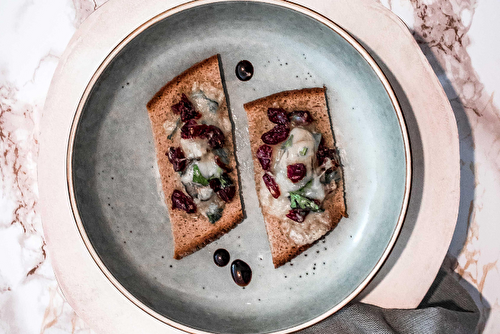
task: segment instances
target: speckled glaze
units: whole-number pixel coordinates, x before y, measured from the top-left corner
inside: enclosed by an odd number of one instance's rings
[[[388,90],[368,61],[346,40],[327,26],[297,11],[272,4],[239,2],[224,2],[197,6],[178,12],[156,23],[116,50],[121,50],[106,62],[106,68],[97,72],[75,120],[69,170],[71,198],[76,205],[73,209],[82,233],[99,257],[96,261],[118,287],[130,293],[133,301],[156,317],[176,327],[182,326],[208,332],[264,333],[290,330],[334,311],[351,299],[367,282],[387,254],[401,226],[409,191],[410,163],[405,126],[396,100],[391,100]],[[145,105],[158,89],[183,70],[215,53],[221,55],[236,137],[236,144],[247,220],[218,241],[179,261],[173,259],[173,247],[168,216],[161,192],[152,135]],[[349,218],[343,220],[333,232],[288,265],[278,269],[273,268],[265,227],[256,197],[246,115],[243,109],[243,103],[284,90],[326,86],[331,119],[344,166],[346,197]],[[228,249],[234,259],[239,258],[250,264],[253,271],[252,283],[244,289],[234,284],[228,271],[213,265],[212,253],[219,247]],[[256,72],[251,81],[243,83],[235,77],[233,69],[241,58],[251,60]]]

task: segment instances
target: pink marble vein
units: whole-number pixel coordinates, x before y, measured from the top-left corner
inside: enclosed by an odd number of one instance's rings
[[[0,333],[92,333],[88,326],[79,318],[64,299],[59,289],[47,256],[40,217],[37,211],[38,192],[36,167],[38,151],[38,128],[44,101],[51,79],[59,58],[75,29],[98,5],[93,3],[89,12],[87,3],[76,6],[65,0],[52,1],[20,2],[1,3],[0,8],[0,31],[7,33],[1,37],[4,44],[0,57],[0,255]]]
[[[421,0],[401,1],[410,4],[413,8],[413,19],[412,26],[415,38],[428,58],[445,90],[454,110],[458,125],[460,138],[461,172],[461,202],[457,226],[446,263],[454,268],[459,279],[472,295],[481,311],[481,317],[477,332],[500,333],[498,300],[500,295],[500,278],[497,263],[500,256],[497,237],[491,238],[500,232],[496,222],[500,213],[498,202],[500,191],[500,111],[494,100],[494,91],[487,90],[476,70],[469,52],[473,39],[469,36],[471,27],[474,23],[476,11],[480,5],[478,1],[470,0],[459,1],[455,0],[427,1]],[[396,1],[389,1],[386,6],[392,7]]]
[[[85,0],[4,2],[0,3],[0,31],[7,32],[1,37],[2,44],[10,46],[0,51],[0,287],[0,333],[92,333],[88,326],[80,319],[65,301],[57,285],[46,252],[41,223],[37,210],[36,166],[38,149],[38,126],[47,90],[58,59],[76,28],[105,1]],[[415,36],[434,68],[455,110],[460,132],[462,165],[462,189],[467,195],[462,196],[458,225],[446,264],[454,267],[482,310],[482,318],[478,331],[500,333],[500,276],[497,262],[500,256],[497,244],[500,230],[494,227],[500,215],[498,201],[500,190],[500,112],[495,104],[494,91],[487,91],[469,53],[474,38],[470,36],[471,27],[475,25],[478,9],[488,5],[471,0],[388,0],[383,3],[399,15],[415,32]]]

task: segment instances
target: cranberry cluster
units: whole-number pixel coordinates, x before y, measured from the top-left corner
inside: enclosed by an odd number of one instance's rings
[[[295,111],[288,113],[283,108],[268,108],[267,115],[269,120],[276,125],[270,130],[266,132],[261,136],[261,140],[268,145],[263,145],[258,148],[256,155],[264,171],[270,171],[273,149],[270,145],[275,145],[284,141],[288,138],[291,124],[295,126],[303,125],[308,125],[314,120],[308,111]],[[287,174],[290,180],[294,183],[300,181],[306,174],[306,169],[304,164],[295,164],[293,165],[287,166]],[[266,173],[263,176],[264,183],[274,197],[277,198],[280,196],[280,190],[274,178],[271,174]]]
[[[284,141],[288,138],[291,128],[295,126],[306,126],[314,122],[310,112],[301,110],[288,113],[283,108],[269,108],[267,112],[268,118],[272,123],[276,124],[273,128],[262,135],[261,139],[265,144],[258,148],[256,155],[264,171],[263,180],[266,186],[274,198],[278,198],[281,195],[279,187],[270,171],[273,151],[273,149],[270,145],[275,145]],[[334,168],[338,166],[338,162],[335,150],[327,147],[322,140],[316,153],[317,162],[320,167],[323,164],[328,157],[332,162]],[[297,183],[304,178],[307,172],[306,166],[302,163],[287,165],[287,176],[293,183]],[[300,209],[291,209],[286,216],[290,219],[300,223],[304,221],[310,210]],[[322,204],[317,200],[309,200],[314,202],[318,207]]]
[[[200,138],[208,141],[209,146],[213,149],[219,149],[223,147],[225,142],[225,136],[221,129],[214,125],[198,124],[196,120],[202,116],[194,107],[185,94],[182,94],[180,101],[170,107],[174,114],[180,114],[181,121],[185,123],[181,128],[181,138],[186,139]],[[230,202],[236,193],[236,189],[228,175],[224,173],[225,179],[210,179],[210,186],[217,194],[220,198],[226,202]],[[193,214],[197,209],[192,197],[188,196],[179,190],[174,190],[171,197],[173,209],[180,209]],[[170,147],[166,154],[173,167],[176,172],[182,171],[186,168],[187,160],[183,151],[180,147]],[[230,172],[231,170],[216,154],[214,162],[226,172]]]
[[[196,120],[192,119],[186,123],[182,126],[181,131],[181,138],[186,139],[192,139],[196,138],[207,139],[209,146],[213,149],[222,148],[224,145],[225,137],[221,129],[216,126],[212,125],[201,124],[197,124]]]

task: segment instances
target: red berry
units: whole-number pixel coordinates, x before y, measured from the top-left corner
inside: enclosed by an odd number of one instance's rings
[[[212,125],[208,125],[206,130],[204,134],[204,137],[208,139],[208,143],[212,149],[222,148],[225,142],[225,138],[224,134],[221,129],[216,126]]]
[[[177,190],[174,190],[171,197],[172,201],[172,208],[175,209],[179,209],[183,210],[188,213],[195,213],[197,209],[196,205],[193,201],[192,198],[186,195],[181,191]]]
[[[287,168],[287,175],[290,180],[294,183],[296,183],[303,179],[305,176],[307,171],[306,166],[302,163],[296,163],[298,164],[288,165]]]
[[[290,131],[290,127],[280,124],[278,124],[272,129],[262,135],[261,138],[264,143],[270,145],[275,145],[286,140],[288,137]]]
[[[306,216],[308,215],[309,211],[305,210],[297,209],[291,209],[287,215],[285,216],[292,220],[297,221],[295,222],[301,223],[304,221]]]
[[[271,160],[273,151],[272,147],[271,147],[267,145],[263,145],[258,148],[256,155],[261,165],[264,170],[269,171],[270,169]]]
[[[177,171],[182,171],[185,169],[186,165],[186,159],[183,150],[179,147],[175,148],[171,146],[166,154],[170,162],[172,163],[174,171],[179,172]]]
[[[267,173],[266,172],[263,176],[263,179],[266,186],[274,198],[277,198],[281,195],[279,187],[274,178],[271,174]]]
[[[234,197],[236,193],[236,189],[235,186],[232,185],[224,188],[223,188],[217,192],[217,194],[221,199],[227,203],[229,203]]]
[[[181,119],[183,122],[187,122],[191,119],[196,119],[201,117],[201,113],[200,115],[195,109],[193,105],[189,100],[185,94],[183,92],[180,102],[176,104],[171,106],[172,111],[176,114],[180,114],[181,115]]]
[[[288,123],[289,123],[287,114],[285,110],[281,108],[269,108],[267,112],[268,117],[271,122],[277,124],[288,125]]]

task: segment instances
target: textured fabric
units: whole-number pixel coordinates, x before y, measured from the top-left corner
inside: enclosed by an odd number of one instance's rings
[[[349,304],[337,313],[317,324],[301,331],[300,334],[326,334],[339,333],[356,334],[360,333],[379,334],[406,334],[410,333],[427,334],[469,334],[474,332],[480,316],[478,308],[468,293],[447,270],[441,269],[424,299],[417,309],[406,310],[398,309],[385,309],[371,305],[360,303]]]

